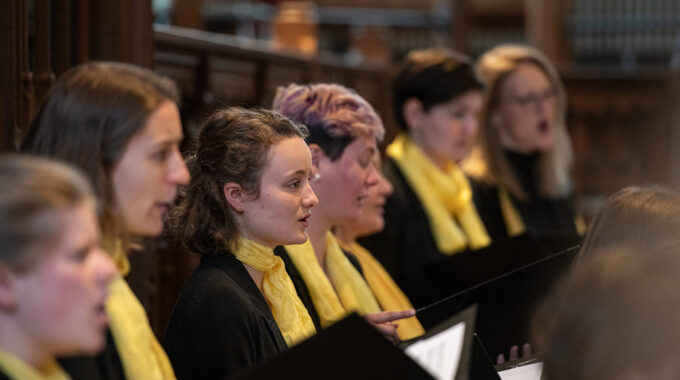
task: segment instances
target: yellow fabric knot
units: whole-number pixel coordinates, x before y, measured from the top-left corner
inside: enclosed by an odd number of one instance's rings
[[[379,306],[369,286],[359,272],[352,264],[341,249],[332,233],[328,232],[326,236],[326,265],[328,272],[327,277],[315,255],[314,249],[309,239],[304,244],[284,246],[302,277],[310,293],[311,298],[320,320],[322,327],[326,327],[341,319],[350,312],[357,312],[361,314],[375,313],[381,311]]]
[[[280,257],[276,256],[271,248],[247,239],[240,239],[238,248],[233,255],[241,262],[263,273],[262,284],[262,290],[274,317],[288,346],[291,346],[315,334],[316,330],[306,308],[299,298],[292,282],[285,269],[285,265]]]
[[[477,249],[489,246],[491,240],[476,210],[472,197],[472,191],[468,180],[463,172],[456,164],[452,163],[444,170],[440,169],[425,156],[406,134],[400,133],[387,148],[387,155],[392,158],[403,173],[407,181],[419,199],[427,215],[435,241],[440,252],[450,255],[468,248]]]

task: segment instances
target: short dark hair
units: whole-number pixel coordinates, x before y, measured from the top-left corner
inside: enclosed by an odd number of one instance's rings
[[[276,112],[263,109],[247,109],[239,107],[232,107],[216,111],[204,122],[199,133],[195,152],[187,162],[191,176],[191,181],[184,191],[179,206],[171,212],[169,221],[172,229],[178,238],[190,251],[203,255],[211,255],[225,249],[234,249],[239,235],[236,222],[222,190],[224,184],[231,182],[239,183],[246,193],[258,196],[261,176],[268,159],[268,154],[270,147],[285,138],[294,137],[306,138],[307,128],[290,120]]]
[[[403,105],[409,99],[414,98],[420,101],[425,111],[438,104],[447,102],[471,90],[483,90],[483,85],[477,77],[471,59],[461,53],[448,49],[412,50],[397,66],[392,79],[393,110],[397,123],[402,130],[408,132],[409,128],[403,116]]]
[[[136,133],[142,130],[149,117],[163,102],[170,101],[177,103],[179,96],[174,82],[147,69],[128,64],[111,62],[90,62],[72,68],[59,77],[50,90],[21,145],[22,152],[58,159],[76,166],[88,176],[98,197],[102,200],[100,220],[103,235],[106,239],[125,238],[124,227],[116,210],[111,179],[113,169],[121,158],[128,143]]]

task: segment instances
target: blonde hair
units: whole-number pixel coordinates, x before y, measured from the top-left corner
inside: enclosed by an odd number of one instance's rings
[[[556,93],[556,110],[553,121],[555,140],[553,148],[539,154],[539,195],[549,197],[557,197],[567,195],[571,190],[569,172],[572,162],[572,151],[571,142],[565,125],[566,97],[563,85],[556,70],[546,57],[536,49],[527,46],[506,44],[495,47],[480,57],[475,67],[477,74],[485,85],[483,108],[480,120],[478,143],[466,168],[472,175],[492,184],[504,187],[517,199],[527,199],[527,192],[522,187],[507,159],[496,129],[491,125],[490,116],[500,103],[500,91],[509,75],[522,64],[534,64],[546,74]]]
[[[66,165],[27,155],[10,154],[0,157],[0,231],[0,260],[8,265],[14,272],[21,273],[30,270],[49,249],[42,249],[54,244],[60,236],[63,229],[62,214],[85,202],[96,204],[93,191],[90,184],[80,172]]]

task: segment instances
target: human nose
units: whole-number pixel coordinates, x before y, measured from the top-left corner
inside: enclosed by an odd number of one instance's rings
[[[96,251],[97,252],[93,252],[93,268],[95,279],[98,284],[103,287],[107,287],[109,284],[115,277],[118,273],[117,267],[112,259],[108,254],[98,247]]]
[[[309,182],[307,182],[305,188],[305,190],[303,194],[303,198],[302,203],[303,207],[309,208],[313,207],[318,204],[318,199]]]
[[[185,185],[189,183],[190,179],[190,174],[186,165],[178,149],[174,151],[171,165],[168,172],[168,179],[170,183],[180,185]]]
[[[377,169],[374,165],[373,166],[372,164],[367,167],[367,171],[365,179],[365,186],[368,188],[378,184],[379,180],[379,173]]]
[[[381,173],[379,173],[379,179],[380,193],[385,196],[388,196],[392,194],[394,189],[390,181]]]

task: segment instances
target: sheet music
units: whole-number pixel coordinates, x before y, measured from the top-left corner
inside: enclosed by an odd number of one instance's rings
[[[513,368],[504,371],[498,372],[502,380],[541,380],[543,364],[542,362],[538,362],[530,364]]]
[[[465,332],[465,322],[459,322],[459,323],[429,338],[420,340],[405,349],[405,353],[419,364],[434,377],[441,380],[450,380],[454,379],[460,360],[463,347]]]

